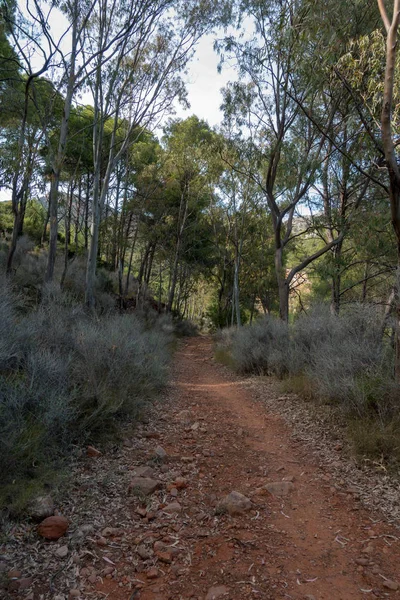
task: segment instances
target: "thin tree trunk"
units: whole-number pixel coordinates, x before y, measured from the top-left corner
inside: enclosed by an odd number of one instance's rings
[[[88,172],[87,176],[86,187],[86,201],[85,205],[84,226],[84,244],[85,250],[88,250],[89,223],[89,215],[90,193],[90,175]]]
[[[70,238],[72,209],[74,186],[71,181],[69,197],[68,208],[65,219],[65,233],[64,256],[64,266],[61,278],[60,285],[61,289],[63,289],[65,280],[67,274],[69,262],[69,256]]]
[[[81,177],[79,177],[78,188],[78,199],[76,216],[75,221],[74,239],[75,251],[79,250],[78,249],[78,236],[80,228],[80,217],[82,198],[82,181]]]
[[[61,124],[59,138],[57,153],[52,165],[52,171],[49,204],[50,228],[50,234],[47,266],[45,276],[45,282],[52,281],[53,277],[57,250],[58,228],[58,192],[61,172],[64,160],[65,154],[68,131],[68,126],[75,85],[75,71],[77,48],[77,15],[75,13],[72,24],[72,38],[70,58],[69,74]]]
[[[396,235],[397,249],[397,268],[394,292],[396,312],[396,326],[395,337],[396,341],[395,374],[396,383],[400,383],[400,172],[397,160],[396,150],[393,139],[392,122],[394,79],[396,64],[396,57],[398,42],[398,31],[400,20],[400,0],[394,0],[392,22],[388,17],[383,0],[378,0],[378,5],[387,34],[386,47],[386,61],[381,119],[381,133],[386,163],[388,168],[390,185],[389,191],[392,224]]]
[[[167,312],[171,312],[174,300],[176,284],[177,283],[178,269],[179,262],[184,229],[185,228],[188,211],[188,193],[187,186],[188,185],[184,184],[184,189],[181,194],[180,215],[183,209],[183,215],[180,223],[178,229],[178,233],[175,251],[175,253],[172,271],[172,275],[167,306]]]
[[[137,238],[138,232],[138,224],[136,224],[135,232],[133,241],[132,242],[129,260],[128,269],[126,280],[125,291],[125,296],[129,295],[128,294],[129,288],[129,284],[132,267],[133,256]]]
[[[154,257],[157,243],[153,243],[150,253],[145,276],[145,281],[146,285],[149,285]]]

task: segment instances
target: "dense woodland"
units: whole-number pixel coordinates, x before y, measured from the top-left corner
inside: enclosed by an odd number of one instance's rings
[[[351,418],[358,417],[373,447],[360,442],[361,452],[375,452],[387,461],[399,448],[398,387],[400,368],[398,268],[400,255],[399,76],[397,49],[400,2],[337,1],[293,0],[194,1],[166,0],[70,0],[59,2],[1,0],[0,21],[0,185],[6,200],[0,203],[0,265],[2,281],[0,429],[5,447],[3,476],[18,468],[22,479],[31,477],[29,466],[36,455],[58,457],[71,441],[71,430],[92,440],[107,417],[139,410],[126,405],[148,388],[162,388],[174,322],[187,319],[208,330],[235,326],[219,339],[219,353],[241,370],[278,374],[309,395],[346,405]],[[214,128],[195,115],[184,120],[174,118],[174,106],[187,103],[185,74],[201,36],[213,32],[222,70],[226,63],[236,68],[237,78],[224,88],[220,126]],[[128,358],[144,371],[134,379],[123,364]],[[57,427],[57,442],[49,445],[48,430]],[[40,390],[45,383],[50,392],[44,403]],[[146,350],[133,350],[140,340]]]

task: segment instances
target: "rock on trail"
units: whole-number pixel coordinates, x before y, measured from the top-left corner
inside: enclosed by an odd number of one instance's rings
[[[166,398],[150,410],[147,421],[132,432],[117,452],[82,459],[84,465],[75,473],[76,485],[62,507],[65,518],[53,516],[53,531],[44,521],[29,539],[25,534],[26,546],[13,544],[14,551],[1,552],[10,598],[19,598],[26,579],[30,585],[25,596],[45,600],[81,598],[120,600],[242,600],[259,598],[265,600],[358,600],[400,597],[400,534],[393,524],[384,521],[382,515],[368,511],[361,506],[358,494],[348,492],[352,484],[337,479],[307,446],[299,440],[276,412],[268,411],[245,381],[211,360],[212,348],[210,339],[199,337],[182,342],[176,356],[173,383]],[[269,387],[271,394],[281,397],[280,389]]]

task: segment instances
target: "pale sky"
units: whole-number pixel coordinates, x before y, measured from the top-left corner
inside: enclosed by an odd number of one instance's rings
[[[212,126],[219,124],[222,120],[223,116],[219,108],[222,102],[221,88],[225,86],[230,80],[236,79],[236,74],[234,69],[224,64],[221,74],[217,72],[217,67],[219,60],[217,55],[213,49],[215,35],[207,35],[200,41],[196,50],[196,54],[190,65],[187,85],[189,101],[191,105],[190,111],[183,111],[181,107],[177,108],[177,117],[185,118],[193,114],[207,121]]]
[[[195,55],[188,68],[187,83],[188,97],[191,107],[185,111],[177,102],[175,118],[186,118],[194,114],[208,122],[210,126],[217,126],[222,120],[223,116],[219,108],[222,101],[221,88],[225,86],[228,81],[236,78],[234,69],[225,64],[222,73],[218,73],[217,67],[219,60],[217,55],[213,48],[216,35],[208,35],[201,39],[197,46]],[[52,29],[55,35],[61,35],[65,30],[66,22],[63,16],[59,12],[56,19],[52,18]],[[10,198],[10,192],[0,189],[0,201]],[[84,97],[79,101],[90,102],[90,97]]]
[[[201,39],[196,48],[196,53],[188,68],[187,85],[188,97],[191,107],[188,111],[184,111],[180,105],[176,104],[176,117],[185,118],[193,114],[207,121],[213,127],[222,121],[222,113],[218,110],[222,100],[220,89],[226,85],[229,80],[236,79],[235,71],[225,64],[220,75],[217,70],[218,57],[213,48],[214,41],[217,35],[209,34]],[[49,21],[54,39],[59,39],[68,28],[68,22],[62,12],[53,8]],[[69,51],[69,36],[65,36],[62,46],[65,53]],[[91,95],[83,94],[80,101],[91,103]],[[25,4],[20,0],[19,4],[22,11],[29,19]],[[41,66],[41,58],[38,53],[38,67]],[[221,38],[224,33],[220,32]]]

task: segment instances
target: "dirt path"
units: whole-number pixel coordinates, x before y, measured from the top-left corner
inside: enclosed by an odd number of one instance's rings
[[[157,405],[147,425],[143,426],[112,455],[86,459],[76,476],[76,488],[60,509],[71,521],[70,533],[55,545],[38,541],[35,532],[27,533],[25,551],[30,557],[24,565],[13,563],[34,582],[33,589],[10,591],[10,598],[68,600],[75,598],[122,600],[238,600],[250,598],[270,599],[347,600],[400,597],[400,550],[399,531],[378,516],[361,508],[355,489],[349,489],[320,467],[305,445],[295,441],[281,418],[270,413],[236,377],[213,361],[211,342],[205,338],[196,338],[182,344],[177,357],[170,399]],[[233,490],[251,499],[251,509],[233,517],[217,507],[220,501]],[[145,496],[135,485],[127,487],[136,473],[149,476],[159,488]],[[268,483],[286,481],[288,495],[276,496],[261,488]],[[65,559],[57,558],[60,546],[67,547]]]
[[[290,433],[279,418],[269,416],[236,380],[212,362],[212,349],[209,340],[196,338],[184,345],[176,358],[174,406],[170,406],[166,421],[172,420],[174,426],[162,434],[161,444],[178,465],[189,465],[184,474],[188,480],[188,487],[177,494],[183,512],[174,517],[161,543],[177,549],[172,564],[160,569],[155,580],[146,579],[139,596],[143,600],[181,599],[222,597],[231,599],[252,598],[306,598],[320,600],[396,597],[400,595],[395,582],[400,580],[399,542],[392,529],[361,509],[352,491],[338,493],[330,477],[321,474],[303,446],[290,441]],[[219,501],[234,489],[250,498],[253,504],[250,511],[234,517],[214,511]],[[282,480],[293,482],[293,490],[281,498],[258,490],[265,484]],[[174,497],[166,497],[165,503],[174,502]],[[215,585],[218,591],[208,592]]]

